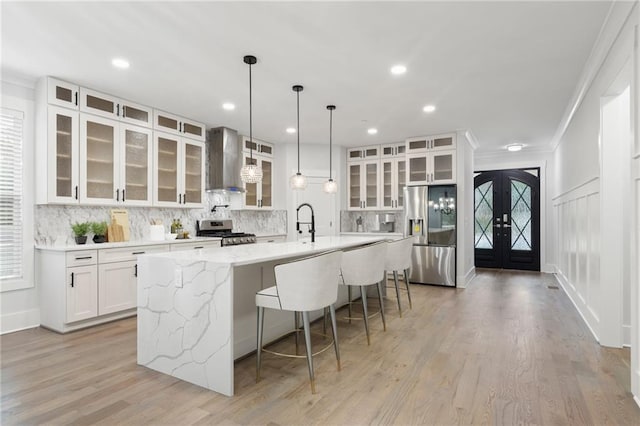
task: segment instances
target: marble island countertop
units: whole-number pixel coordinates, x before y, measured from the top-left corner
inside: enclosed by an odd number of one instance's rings
[[[314,254],[326,251],[356,246],[386,239],[384,234],[374,236],[370,235],[364,236],[335,236],[317,237],[315,242],[305,241],[281,242],[276,244],[266,243],[248,244],[215,248],[204,249],[197,252],[178,252],[156,253],[144,255],[145,257],[149,256],[172,259],[178,262],[183,261],[206,261],[216,264],[221,264],[235,266],[245,265]]]
[[[155,241],[145,240],[141,240],[121,242],[94,243],[88,239],[86,244],[56,245],[51,245],[35,244],[36,249],[56,251],[68,251],[91,250],[126,247],[172,244],[179,244],[199,242],[216,242],[221,240],[220,238],[208,237],[191,237],[186,239],[179,239]]]

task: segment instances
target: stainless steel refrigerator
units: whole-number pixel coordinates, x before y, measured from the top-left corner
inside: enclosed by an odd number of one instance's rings
[[[409,186],[404,188],[405,236],[415,236],[415,240],[412,255],[412,265],[409,281],[413,283],[430,284],[456,287],[456,185],[435,185],[433,186]]]

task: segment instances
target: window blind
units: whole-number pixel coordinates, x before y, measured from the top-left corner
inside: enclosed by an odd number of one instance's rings
[[[23,126],[24,116],[22,112],[1,107],[0,112],[0,279],[15,279],[22,278],[23,274],[23,161]]]

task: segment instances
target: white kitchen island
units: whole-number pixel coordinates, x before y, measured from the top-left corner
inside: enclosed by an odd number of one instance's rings
[[[234,394],[234,360],[256,349],[256,320],[255,293],[262,288],[274,285],[273,266],[281,262],[330,250],[348,248],[383,240],[385,236],[337,236],[333,237],[318,237],[316,242],[294,242],[251,244],[183,252],[149,254],[139,257],[137,324],[137,360],[138,364],[229,396]],[[265,341],[272,340],[292,329],[293,315],[278,311],[265,322]]]

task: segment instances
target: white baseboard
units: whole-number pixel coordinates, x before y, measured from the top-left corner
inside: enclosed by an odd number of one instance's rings
[[[38,327],[40,324],[40,313],[39,309],[34,309],[7,314],[5,314],[0,316],[0,334],[4,334],[18,331],[31,328]]]
[[[631,347],[631,326],[629,325],[623,325],[623,347]]]
[[[579,308],[575,301],[566,287],[570,286],[569,282],[564,279],[564,275],[560,273],[556,273],[554,276],[556,280],[560,285],[560,286],[564,292],[568,297],[572,303],[574,307],[581,317],[583,321],[590,331],[596,341],[600,344],[600,341],[598,336],[592,328],[582,312]]]
[[[457,278],[457,287],[460,288],[467,288],[467,285],[472,281],[476,274],[475,267],[476,266],[472,266],[467,273],[463,275],[459,275]]]
[[[640,407],[640,399],[637,397],[639,396],[633,395],[633,398],[637,405]]]

